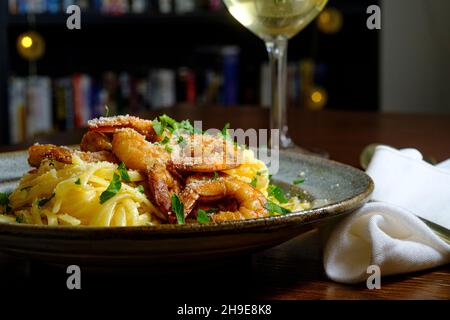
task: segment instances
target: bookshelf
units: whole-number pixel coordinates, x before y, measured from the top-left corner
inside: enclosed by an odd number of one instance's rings
[[[207,68],[207,63],[217,63],[205,50],[229,46],[240,47],[238,76],[240,92],[238,104],[260,105],[260,89],[261,65],[267,60],[263,42],[242,27],[224,10],[211,12],[204,9],[182,14],[150,12],[140,13],[127,13],[117,16],[104,15],[96,12],[82,12],[82,30],[68,31],[65,26],[67,16],[63,14],[36,14],[34,28],[43,35],[47,43],[46,55],[37,62],[37,73],[54,79],[77,73],[87,74],[100,78],[108,71],[143,75],[156,68],[177,70],[181,67],[188,67],[195,71]],[[346,18],[344,29],[339,35],[320,35],[313,24],[290,42],[289,60],[296,65],[303,57],[311,57],[327,66],[327,76],[323,84],[327,88],[330,98],[327,108],[340,109],[343,105],[347,109],[378,110],[378,36],[374,33],[370,34],[354,26],[365,25],[365,8],[374,1],[364,0],[357,4],[351,0],[330,0],[330,4],[341,10]],[[8,85],[11,76],[25,77],[28,72],[28,63],[18,56],[15,47],[15,42],[19,34],[29,29],[28,16],[23,14],[9,14],[7,1],[0,1],[0,78],[0,111],[4,116],[0,117],[1,134],[0,145],[9,143],[8,96]],[[356,36],[359,42],[353,41]]]

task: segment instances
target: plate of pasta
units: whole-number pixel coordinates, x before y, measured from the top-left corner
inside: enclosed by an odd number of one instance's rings
[[[54,263],[133,264],[174,262],[244,254],[276,245],[318,226],[336,221],[367,201],[373,189],[373,184],[369,177],[357,169],[331,161],[290,152],[279,152],[279,170],[271,177],[267,164],[258,159],[258,151],[236,143],[229,135],[227,126],[216,134],[210,134],[194,128],[188,120],[179,122],[163,114],[152,121],[131,116],[104,117],[89,121],[87,130],[79,146],[71,147],[35,144],[26,151],[0,154],[0,251]]]

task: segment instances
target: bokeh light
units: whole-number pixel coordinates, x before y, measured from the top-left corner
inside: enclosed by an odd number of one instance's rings
[[[335,34],[339,32],[342,28],[343,24],[343,14],[338,9],[330,7],[324,10],[319,16],[316,23],[319,30],[324,33],[329,34]]]
[[[30,61],[34,61],[40,59],[44,55],[45,51],[45,41],[42,36],[38,33],[34,31],[28,31],[18,36],[17,42],[17,51],[20,56],[24,59]]]

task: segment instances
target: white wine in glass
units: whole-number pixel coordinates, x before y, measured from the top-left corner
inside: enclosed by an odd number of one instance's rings
[[[286,101],[287,63],[287,52],[288,40],[294,36],[303,29],[322,11],[328,0],[223,0],[232,16],[248,29],[265,41],[271,67],[272,89],[271,124],[271,129],[278,129],[280,133],[280,137],[279,146],[284,149],[293,148],[298,148],[292,141],[288,135]]]

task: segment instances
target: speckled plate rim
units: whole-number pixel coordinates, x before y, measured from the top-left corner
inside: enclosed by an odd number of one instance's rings
[[[177,238],[182,238],[200,234],[208,234],[212,233],[217,235],[234,233],[238,233],[243,231],[268,232],[273,228],[278,229],[284,226],[288,227],[298,224],[304,225],[326,220],[342,215],[357,209],[367,202],[374,189],[374,184],[372,179],[362,171],[351,166],[330,160],[308,155],[301,155],[288,151],[279,151],[288,155],[302,157],[305,161],[325,163],[332,167],[350,172],[364,181],[366,186],[364,190],[341,201],[332,203],[319,207],[303,211],[290,213],[286,215],[236,221],[202,224],[164,225],[128,227],[55,226],[47,226],[16,224],[0,223],[0,234],[8,234],[13,235],[21,234],[38,238],[78,239],[95,238],[109,239],[121,237],[128,239]],[[2,153],[0,155],[22,155],[27,150]],[[16,181],[18,179],[0,180],[0,184]]]

